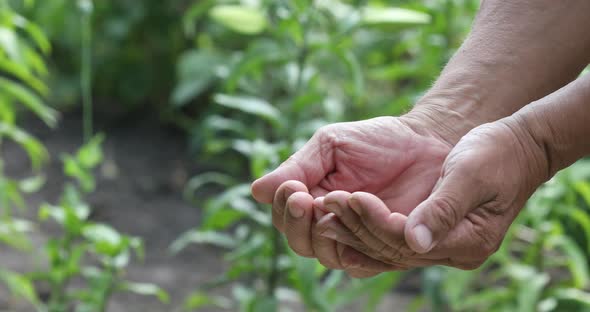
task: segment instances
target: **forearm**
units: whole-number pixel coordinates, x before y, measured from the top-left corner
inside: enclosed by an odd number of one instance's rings
[[[523,125],[545,157],[546,170],[544,179],[548,179],[558,171],[570,165],[582,157],[590,154],[590,75],[586,75],[569,84],[558,91],[522,109],[511,117],[515,123]]]
[[[590,9],[590,0],[568,0],[564,1],[542,0],[521,1],[515,0],[484,0],[474,23],[472,31],[461,47],[449,62],[432,88],[417,104],[410,114],[433,119],[434,126],[442,126],[442,134],[453,144],[475,126],[511,115],[525,105],[554,91],[573,80],[590,61],[590,20],[586,17]]]

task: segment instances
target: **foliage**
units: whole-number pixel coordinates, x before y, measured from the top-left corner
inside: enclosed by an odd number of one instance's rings
[[[82,199],[82,193],[71,183],[65,187],[61,202],[57,205],[43,204],[39,211],[40,222],[51,219],[61,226],[63,234],[49,238],[44,247],[44,255],[33,250],[27,234],[34,229],[37,222],[25,220],[14,213],[13,207],[25,208],[23,195],[37,191],[44,184],[44,178],[38,171],[49,156],[42,144],[17,125],[17,114],[25,108],[35,114],[49,126],[56,126],[57,113],[43,103],[41,97],[47,95],[49,90],[44,81],[48,73],[44,58],[50,51],[49,41],[37,25],[16,12],[9,2],[1,1],[0,6],[0,65],[3,75],[0,79],[0,144],[10,140],[19,145],[28,153],[35,176],[20,181],[3,175],[3,162],[0,157],[0,207],[2,211],[0,223],[0,242],[29,253],[36,258],[48,259],[47,269],[24,273],[13,272],[5,269],[0,270],[0,282],[6,286],[12,295],[30,302],[38,311],[58,312],[71,310],[80,311],[105,311],[110,298],[115,292],[128,291],[143,295],[153,295],[164,301],[168,300],[167,294],[155,285],[129,282],[123,278],[124,271],[130,260],[132,250],[142,258],[142,243],[139,238],[122,235],[107,224],[90,222],[89,218],[91,210]],[[64,155],[64,173],[77,181],[85,192],[93,191],[95,184],[92,170],[102,162],[101,144],[103,137],[99,135],[92,139],[74,155]],[[39,282],[46,282],[52,290],[46,303],[40,299],[35,285]],[[75,279],[84,281],[84,287],[70,288],[69,283]],[[30,6],[33,1],[29,1],[24,4]]]
[[[426,88],[433,77],[417,70],[429,66],[440,68],[448,56],[445,49],[425,55],[411,50],[437,31],[427,7],[413,9],[388,7],[376,3],[352,4],[336,1],[263,1],[260,5],[236,4],[218,4],[214,1],[199,1],[188,11],[185,20],[187,34],[195,37],[196,48],[182,53],[177,69],[178,83],[171,96],[171,101],[180,111],[205,98],[217,104],[203,119],[190,122],[186,126],[194,135],[194,147],[214,157],[217,164],[221,164],[220,157],[235,160],[237,152],[246,163],[235,163],[235,168],[224,161],[225,173],[207,173],[193,178],[188,184],[186,195],[198,202],[195,192],[204,187],[216,185],[226,189],[218,196],[209,200],[203,206],[203,220],[199,227],[182,235],[171,247],[176,253],[190,243],[211,244],[228,250],[225,257],[230,266],[225,274],[212,283],[211,287],[233,282],[233,299],[206,296],[202,288],[187,299],[186,309],[195,309],[207,305],[220,305],[243,311],[275,311],[279,302],[302,301],[308,310],[332,311],[363,297],[367,299],[367,311],[373,310],[387,290],[396,284],[402,274],[390,273],[371,279],[351,282],[339,272],[327,271],[314,260],[304,259],[289,252],[284,241],[271,225],[268,208],[255,203],[250,196],[249,182],[275,167],[295,150],[318,128],[332,122],[381,114],[400,114]],[[386,83],[390,84],[397,97],[370,89]],[[409,62],[393,61],[403,55]],[[399,68],[403,64],[412,64],[410,68]],[[390,45],[401,45],[392,52]],[[384,69],[384,64],[394,64]]]
[[[89,220],[91,209],[82,199],[82,194],[73,184],[66,184],[61,200],[58,205],[43,204],[38,212],[41,221],[52,220],[61,226],[62,234],[48,240],[45,250],[49,263],[47,270],[31,273],[32,280],[49,282],[51,292],[46,309],[50,312],[66,311],[73,308],[77,311],[105,311],[110,298],[116,291],[129,291],[144,295],[153,295],[164,301],[168,300],[167,294],[155,285],[134,283],[124,280],[123,274],[133,251],[141,259],[143,255],[142,243],[140,238],[123,235],[107,224],[96,223]],[[102,137],[98,136],[78,151],[77,155],[65,155],[64,173],[74,177],[87,192],[92,191],[94,183],[91,174],[80,172],[89,171],[101,163],[102,153],[100,147]],[[84,287],[78,286],[74,289],[68,286],[76,278],[84,280]],[[82,169],[73,171],[72,167]],[[87,263],[98,263],[93,265]]]
[[[54,50],[50,65],[52,94],[50,99],[52,104],[63,109],[74,107],[83,95],[78,86],[86,52],[81,47],[81,41],[90,34],[80,31],[90,25],[92,41],[93,94],[102,104],[97,108],[112,113],[125,113],[141,108],[147,103],[164,110],[167,103],[166,98],[173,81],[174,67],[178,53],[183,46],[180,26],[176,19],[184,9],[183,0],[165,1],[154,0],[136,1],[89,1],[53,0],[51,1],[38,1],[35,5],[28,8],[22,7],[24,14],[37,22],[51,40]],[[87,20],[87,8],[91,9],[92,16]],[[85,2],[93,5],[90,7],[81,4]]]
[[[333,311],[361,299],[367,311],[373,311],[382,297],[404,277],[401,273],[384,274],[368,280],[350,280],[340,272],[326,270],[314,260],[301,258],[290,252],[281,236],[272,228],[268,208],[252,201],[248,183],[278,165],[320,127],[333,122],[404,113],[429,86],[468,31],[479,2],[474,0],[417,1],[353,0],[168,1],[0,0],[0,146],[11,140],[23,148],[30,158],[32,171],[28,179],[6,177],[0,157],[0,243],[36,255],[27,235],[42,222],[57,225],[60,234],[51,237],[40,252],[48,261],[47,267],[25,274],[0,269],[0,281],[13,295],[29,302],[40,311],[103,311],[114,291],[130,291],[167,301],[167,295],[158,286],[125,281],[124,270],[134,253],[141,259],[141,239],[121,234],[109,225],[90,221],[91,209],[82,198],[95,189],[94,168],[102,162],[101,135],[92,138],[92,109],[105,110],[115,117],[120,113],[138,112],[147,106],[185,130],[199,161],[218,170],[198,175],[188,182],[184,195],[203,210],[202,224],[180,236],[170,247],[176,253],[192,244],[209,244],[224,249],[228,271],[187,297],[182,308],[193,311],[209,306],[245,311],[275,311],[281,303],[303,303],[308,311]],[[590,168],[584,160],[555,177],[533,196],[508,234],[500,251],[478,270],[469,272],[437,267],[423,270],[423,296],[413,303],[414,310],[427,303],[433,311],[580,311],[589,309],[590,195]],[[57,125],[58,113],[45,104],[46,100],[61,110],[83,101],[85,145],[72,155],[63,155],[64,173],[74,181],[65,186],[59,204],[44,204],[39,210],[40,220],[28,220],[19,214],[27,195],[39,189],[45,181],[40,169],[50,156],[41,143],[18,125],[19,113],[30,111],[51,127]],[[39,300],[36,287],[41,282],[52,288],[48,303]],[[231,283],[231,296],[210,295],[210,289]],[[202,199],[212,189],[216,195]]]

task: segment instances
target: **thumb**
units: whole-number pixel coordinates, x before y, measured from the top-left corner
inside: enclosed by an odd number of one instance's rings
[[[331,144],[324,144],[325,131],[318,131],[301,149],[294,154],[281,165],[273,171],[253,182],[251,188],[253,197],[259,202],[264,203],[271,203],[274,197],[275,192],[282,183],[291,180],[295,180],[301,182],[306,185],[308,189],[312,189],[316,185],[333,169],[332,154],[333,149]]]
[[[433,192],[425,201],[420,204],[409,214],[406,225],[404,229],[404,234],[406,242],[411,249],[420,254],[428,252],[447,236],[449,232],[459,224],[469,212],[476,208],[485,201],[485,188],[481,187],[481,180],[478,181],[473,172],[468,173],[458,168],[439,180]]]

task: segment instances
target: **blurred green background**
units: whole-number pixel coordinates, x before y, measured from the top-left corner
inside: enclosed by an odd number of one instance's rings
[[[24,311],[113,311],[108,305],[121,291],[156,297],[163,303],[154,311],[377,311],[590,311],[588,259],[590,250],[590,162],[581,161],[557,175],[533,196],[509,232],[500,250],[481,269],[462,271],[441,267],[383,274],[367,280],[351,280],[337,271],[328,271],[313,260],[301,258],[291,253],[283,240],[271,226],[269,208],[253,202],[248,184],[287,158],[321,126],[335,122],[403,114],[427,90],[467,33],[480,2],[472,0],[419,1],[257,0],[229,1],[193,0],[96,1],[88,0],[0,0],[0,148],[16,143],[26,151],[32,165],[26,178],[5,173],[2,164],[11,160],[0,158],[0,240],[7,248],[19,250],[21,256],[44,259],[45,264],[18,270],[0,269],[0,279],[11,302],[27,302]],[[223,272],[180,295],[160,285],[127,281],[126,269],[132,265],[141,265],[143,247],[151,238],[124,235],[114,226],[93,219],[95,207],[86,200],[96,189],[96,168],[108,168],[102,145],[109,142],[109,133],[95,135],[95,120],[123,123],[147,119],[150,127],[171,129],[186,142],[188,157],[201,168],[185,179],[179,193],[200,217],[199,222],[186,232],[179,230],[166,253],[177,255],[188,249],[210,252],[215,259],[222,257]],[[52,155],[44,146],[46,142],[30,128],[32,114],[53,128],[70,119],[80,120],[78,148],[66,155]],[[59,203],[28,207],[26,199],[53,182],[43,171],[49,157],[61,159],[66,182]],[[31,241],[30,236],[46,221],[59,229],[40,243]]]

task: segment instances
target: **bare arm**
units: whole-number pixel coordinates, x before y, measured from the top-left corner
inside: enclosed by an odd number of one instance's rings
[[[430,120],[433,128],[440,128],[442,124],[441,135],[454,145],[461,137],[475,126],[511,115],[525,105],[545,96],[573,80],[590,61],[590,20],[587,15],[590,10],[590,1],[582,0],[555,1],[551,0],[520,1],[516,0],[483,0],[471,33],[460,48],[449,62],[432,88],[419,102],[409,115],[421,119]]]

